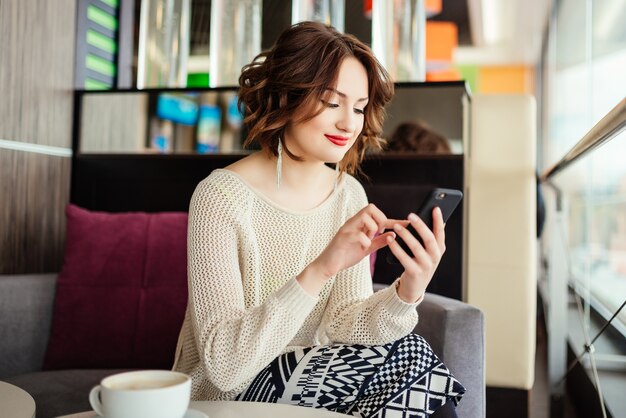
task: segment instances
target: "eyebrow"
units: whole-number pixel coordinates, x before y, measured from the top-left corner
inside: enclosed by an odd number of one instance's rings
[[[337,90],[333,88],[327,88],[326,90],[332,91],[333,92],[337,94],[341,97],[346,98],[347,96],[346,94]],[[368,101],[368,97],[364,97],[357,100],[357,102]]]

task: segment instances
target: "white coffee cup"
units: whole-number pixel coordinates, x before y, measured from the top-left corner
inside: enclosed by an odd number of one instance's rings
[[[128,372],[112,375],[105,378],[90,391],[89,400],[95,412],[107,418],[183,418],[188,408],[190,400],[191,380],[189,376],[178,372],[163,370],[145,370]]]

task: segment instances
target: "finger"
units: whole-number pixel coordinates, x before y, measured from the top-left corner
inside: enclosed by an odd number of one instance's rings
[[[364,213],[361,217],[365,231],[367,232],[367,236],[371,239],[374,237],[377,232],[379,232],[379,227],[377,223],[375,221],[368,213]]]
[[[381,222],[378,221],[381,213],[385,220],[386,219],[380,210],[374,205],[370,203],[359,211],[353,216],[344,224],[353,227],[360,228],[363,224],[363,216],[368,215],[373,219],[374,219],[377,224]]]
[[[363,210],[372,217],[378,226],[378,232],[381,233],[384,231],[384,224],[386,223],[387,219],[386,215],[377,207],[374,204],[370,203]]]
[[[440,208],[437,207],[433,209],[432,217],[433,215],[433,232],[436,240],[441,252],[445,251],[445,225],[443,221],[443,216]]]
[[[411,224],[418,232],[423,242],[422,251],[411,249],[414,253],[416,261],[424,270],[429,271],[433,269],[439,262],[441,258],[441,251],[436,240],[434,235],[425,223],[414,214],[410,214],[409,217]]]
[[[427,256],[426,252],[420,243],[411,232],[406,228],[400,225],[396,224],[394,227],[395,232],[400,236],[407,246],[411,251],[413,257],[417,259],[422,259]]]
[[[395,240],[396,234],[393,232],[387,232],[383,234],[376,237],[372,240],[372,243],[369,250],[371,252],[369,253],[374,252],[388,245],[388,237],[391,237],[392,240]]]
[[[422,247],[432,256],[438,256],[440,252],[438,244],[433,233],[427,225],[415,214],[411,213],[408,218],[412,225],[419,235],[423,242]]]
[[[357,236],[357,239],[363,250],[367,250],[370,248],[372,241],[364,232],[360,232]]]
[[[387,219],[384,224],[384,229],[392,229],[395,224],[399,224],[405,227],[409,225],[409,221],[407,220],[401,220],[391,219]]]
[[[391,251],[395,256],[404,268],[409,274],[418,272],[419,267],[413,258],[405,252],[397,241],[392,239],[389,236],[387,239],[387,243]]]

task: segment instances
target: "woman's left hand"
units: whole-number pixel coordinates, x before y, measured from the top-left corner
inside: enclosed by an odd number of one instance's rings
[[[445,251],[445,227],[440,209],[436,207],[432,211],[433,223],[433,231],[415,214],[410,214],[408,219],[423,241],[423,245],[403,226],[399,223],[394,225],[394,230],[406,244],[413,254],[408,254],[402,249],[397,241],[389,237],[387,241],[390,249],[404,267],[404,271],[400,278],[397,290],[398,296],[407,303],[414,303],[422,297],[436,270]]]

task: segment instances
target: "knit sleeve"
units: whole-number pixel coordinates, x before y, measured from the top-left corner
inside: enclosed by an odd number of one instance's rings
[[[196,188],[190,204],[188,235],[188,263],[189,303],[192,325],[198,352],[208,379],[222,392],[242,390],[251,379],[284,350],[300,328],[318,300],[304,291],[294,278],[268,297],[260,306],[245,308],[242,275],[239,267],[241,231],[237,221],[242,204],[240,193],[215,182],[211,182],[209,177]]]
[[[397,281],[392,285],[373,294],[373,289],[368,256],[356,265],[340,272],[335,278],[323,319],[323,330],[329,341],[351,344],[375,345],[388,343],[403,337],[413,330],[418,321],[418,317],[416,308],[419,303],[407,303],[400,299],[396,290]],[[362,186],[353,180],[353,198],[354,206],[351,212],[355,213],[367,204],[367,199]]]

